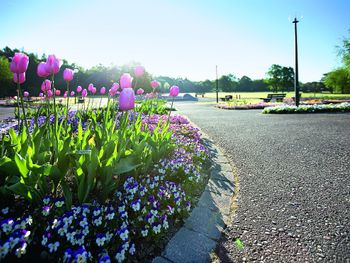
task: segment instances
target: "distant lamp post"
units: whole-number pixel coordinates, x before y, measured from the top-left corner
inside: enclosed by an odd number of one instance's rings
[[[218,87],[218,67],[216,64],[216,102],[217,104],[219,100],[218,95],[218,90],[219,92]]]
[[[295,75],[294,80],[295,98],[295,104],[298,108],[299,105],[300,99],[299,89],[298,72],[298,54],[297,37],[297,23],[299,22],[295,17],[292,23],[294,23],[295,45]]]

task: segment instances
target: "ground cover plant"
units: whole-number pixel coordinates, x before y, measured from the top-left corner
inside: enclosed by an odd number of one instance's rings
[[[262,113],[267,114],[276,114],[297,113],[307,113],[328,112],[349,112],[350,110],[350,103],[346,102],[342,103],[336,104],[325,104],[303,105],[299,105],[299,107],[294,106],[290,105],[285,105],[272,107],[268,107],[263,110]]]
[[[63,74],[67,84],[67,102],[61,106],[57,106],[54,78],[60,68],[60,61],[53,55],[49,55],[47,62],[38,64],[38,76],[51,78],[43,81],[42,95],[44,103],[29,117],[24,106],[20,84],[25,81],[25,73],[29,60],[24,54],[16,53],[11,64],[11,70],[14,74],[14,80],[17,84],[18,123],[2,134],[0,145],[0,260],[5,261],[21,260],[28,262],[35,260],[69,262],[98,262],[145,260],[150,247],[160,242],[170,227],[181,221],[188,213],[199,189],[205,184],[204,164],[208,153],[201,141],[199,130],[195,128],[183,116],[172,116],[164,110],[164,102],[157,102],[153,93],[135,107],[135,94],[132,88],[132,78],[127,72],[122,75],[119,82],[109,88],[107,106],[92,107],[85,104],[73,111],[69,107],[70,82],[73,78],[73,72],[69,70]],[[85,89],[78,87],[76,91],[84,98],[97,91],[93,85]],[[176,97],[179,92],[178,86],[171,86],[169,96]],[[142,76],[144,69],[138,66],[135,70],[135,76]],[[101,88],[100,93],[104,94],[106,90]]]

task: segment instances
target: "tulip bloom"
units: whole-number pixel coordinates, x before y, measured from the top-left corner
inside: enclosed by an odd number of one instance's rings
[[[69,92],[65,91],[63,97],[66,98],[68,97],[68,93]]]
[[[54,55],[49,55],[45,64],[45,68],[47,73],[50,74],[57,74],[59,72],[60,68],[60,60]]]
[[[134,72],[136,77],[142,77],[140,76],[144,75],[145,70],[143,66],[137,66],[136,68],[135,66]]]
[[[42,62],[41,61],[38,65],[37,70],[37,75],[40,77],[48,77],[50,73],[49,74],[46,70],[46,63]]]
[[[99,94],[105,94],[106,90],[106,88],[104,87],[102,87],[99,92],[101,93]]]
[[[75,94],[75,92],[73,91],[71,91],[70,95],[72,98]]]
[[[94,87],[92,83],[91,82],[88,86],[88,91],[91,92],[92,92],[92,90]]]
[[[73,80],[74,73],[73,70],[66,68],[63,73],[63,78],[64,80],[69,82],[69,81]]]
[[[25,73],[28,67],[29,61],[29,60],[28,56],[22,53],[15,53],[14,57],[13,57],[10,65],[10,69],[14,74],[18,74]]]
[[[47,95],[49,98],[53,96],[53,92],[50,90],[48,90],[47,93]]]
[[[137,95],[142,95],[144,92],[145,91],[141,88],[139,88],[136,92]]]
[[[44,97],[44,95],[41,91],[39,94],[39,97]]]
[[[29,92],[25,91],[24,91],[23,95],[25,96],[23,97],[29,97]]]
[[[133,109],[135,106],[135,94],[133,89],[131,88],[124,88],[120,94],[119,101],[119,106],[120,110],[125,111]]]
[[[153,89],[155,89],[159,87],[159,83],[155,80],[153,80],[153,82],[152,80],[150,84]]]
[[[120,85],[122,89],[127,88],[131,88],[132,86],[132,78],[129,73],[124,73],[120,78]]]
[[[41,86],[41,91],[45,92],[46,91],[50,90],[51,88],[51,81],[47,79],[45,80],[44,80]]]
[[[93,94],[95,94],[97,90],[95,87],[92,87],[91,92]]]
[[[82,87],[80,86],[78,86],[76,90],[79,94],[82,90]]]
[[[18,74],[14,73],[13,79],[15,83],[20,84],[24,83],[26,79],[25,77],[25,73],[20,73],[19,76],[19,80],[17,75]]]
[[[179,87],[177,86],[173,86],[170,88],[170,92],[169,96],[174,97],[178,96],[179,92]]]
[[[87,90],[88,89],[83,89],[82,92],[82,97],[86,97],[88,93]]]
[[[61,94],[61,91],[57,89],[56,91],[55,89],[55,95],[58,96]]]

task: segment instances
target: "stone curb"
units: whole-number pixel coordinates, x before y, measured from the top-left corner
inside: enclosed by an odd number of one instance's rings
[[[213,166],[211,170],[208,183],[198,202],[197,206],[192,210],[184,225],[172,238],[167,245],[161,256],[155,258],[151,263],[167,263],[172,262],[176,263],[197,262],[211,262],[211,253],[215,248],[223,230],[231,223],[230,217],[232,198],[235,190],[233,170],[228,160],[220,149],[214,145],[213,141],[206,135],[202,133],[202,138],[210,152],[210,156]]]

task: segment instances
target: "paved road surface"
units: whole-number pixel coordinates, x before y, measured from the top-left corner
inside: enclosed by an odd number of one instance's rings
[[[217,251],[220,262],[330,262],[350,262],[350,114],[262,115],[260,110],[235,111],[220,110],[204,104],[177,102],[175,105],[181,113],[185,114],[217,143],[227,153],[228,157],[237,168],[240,186],[238,207],[231,226],[226,229]],[[238,238],[243,242],[244,248],[241,252],[233,243]]]
[[[14,117],[14,109],[16,108],[12,107],[0,107],[0,121],[1,121],[9,117]]]

